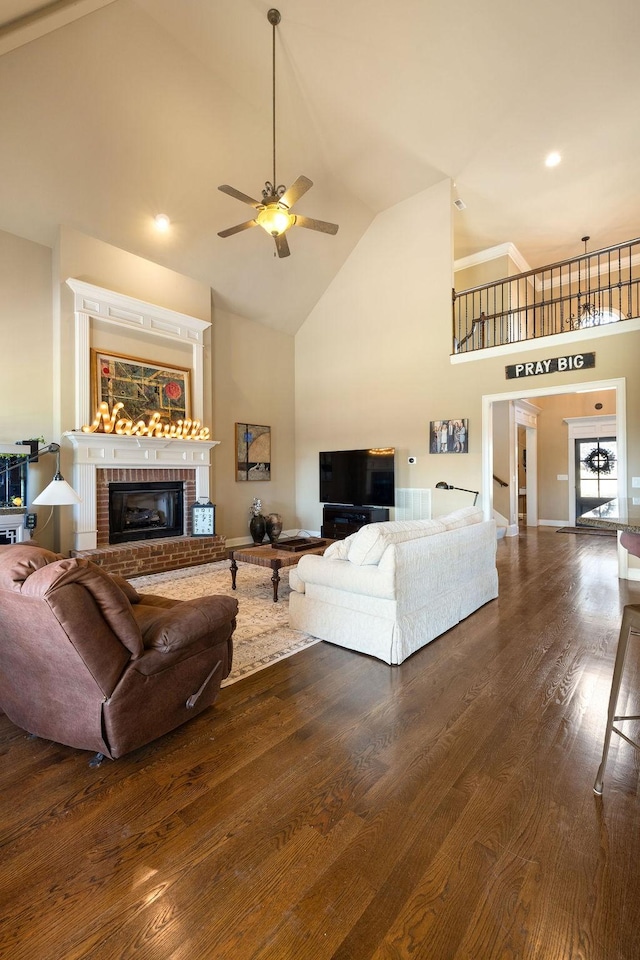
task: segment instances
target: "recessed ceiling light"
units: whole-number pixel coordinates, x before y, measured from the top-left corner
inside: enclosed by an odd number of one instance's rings
[[[160,232],[167,232],[169,229],[171,223],[169,217],[163,214],[159,214],[155,216],[154,221],[155,228]]]
[[[545,162],[546,167],[554,167],[560,164],[562,158],[560,154],[556,152],[552,152],[547,155]]]

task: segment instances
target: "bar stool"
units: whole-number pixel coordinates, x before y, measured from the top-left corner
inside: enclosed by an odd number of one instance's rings
[[[616,708],[629,641],[632,635],[640,637],[640,605],[626,605],[623,609],[623,615],[614,668],[608,711],[608,716],[601,763],[598,770],[594,786],[594,792],[598,795],[602,795],[603,789],[603,780],[609,749],[612,731],[616,733],[632,746],[640,750],[640,744],[633,741],[613,724],[619,721],[640,719],[640,715],[615,715]]]

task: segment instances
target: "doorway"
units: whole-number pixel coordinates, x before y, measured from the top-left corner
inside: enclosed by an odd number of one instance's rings
[[[517,518],[518,526],[538,526],[538,416],[541,408],[523,398],[513,401],[515,416],[515,444],[516,460],[514,467],[516,480],[517,508]],[[519,517],[522,511],[522,521]]]
[[[622,496],[619,485],[622,474],[619,463],[621,426],[617,414],[592,417],[564,417],[568,430],[568,446],[567,450],[569,509],[569,525],[580,526],[578,519],[581,514],[618,495]]]
[[[535,397],[548,397],[586,392],[615,391],[616,428],[600,433],[601,437],[617,435],[617,496],[624,499],[627,495],[626,410],[626,382],[624,378],[597,381],[586,381],[569,384],[565,383],[527,390],[519,390],[517,394],[513,392],[486,395],[482,397],[482,477],[483,505],[485,517],[490,520],[493,516],[493,431],[494,427],[493,416],[494,404],[519,399],[535,401]],[[628,579],[629,570],[626,550],[618,548],[618,576],[624,579]],[[575,461],[571,454],[568,466],[570,475],[575,473]],[[570,500],[573,517],[572,522],[575,526],[575,498],[571,496]],[[556,477],[559,482],[564,483],[571,478],[565,475]],[[527,452],[527,475],[531,468]],[[593,436],[595,431],[591,430],[586,436]]]
[[[615,436],[574,439],[575,507],[576,525],[581,526],[580,518],[582,514],[594,509],[617,496],[618,483],[617,464],[617,441]]]

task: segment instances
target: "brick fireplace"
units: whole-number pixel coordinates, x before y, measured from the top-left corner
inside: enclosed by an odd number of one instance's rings
[[[167,469],[169,470],[147,469],[97,469],[96,474],[96,500],[97,546],[104,546],[116,542],[112,536],[110,520],[110,493],[113,494],[113,485],[142,485],[147,488],[152,484],[181,484],[183,527],[180,533],[191,534],[191,508],[196,500],[195,475],[193,470]],[[154,539],[156,537],[143,537],[138,529],[135,536],[130,536],[126,541]]]
[[[216,442],[184,441],[81,433],[74,431],[64,435],[74,447],[74,487],[83,499],[77,510],[76,548],[71,551],[72,556],[87,557],[109,571],[127,577],[162,571],[224,559],[226,555],[225,538],[218,535],[211,537],[191,537],[191,508],[196,500],[207,500],[209,496],[209,471],[210,451]],[[116,544],[109,544],[109,483],[155,483],[160,481],[181,482],[183,490],[183,535],[139,540]]]
[[[88,557],[109,571],[128,577],[224,559],[226,553],[224,536],[191,537],[191,508],[196,500],[209,501],[211,454],[218,441],[142,435],[138,436],[98,432],[91,433],[76,429],[62,435],[73,447],[73,485],[82,501],[74,509],[74,547],[70,555]],[[90,424],[92,419],[90,372],[90,351],[94,343],[94,328],[98,322],[101,339],[110,327],[128,329],[139,340],[149,341],[140,353],[153,359],[156,340],[179,342],[191,350],[192,417],[203,421],[204,371],[204,334],[210,323],[70,278],[67,282],[74,295],[75,334],[75,423]],[[183,485],[182,534],[120,543],[109,543],[109,483],[156,483],[161,481],[178,482]]]

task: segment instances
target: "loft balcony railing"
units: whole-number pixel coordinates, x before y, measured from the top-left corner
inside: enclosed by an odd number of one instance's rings
[[[596,327],[640,316],[640,238],[625,243],[591,252],[585,252],[581,256],[458,292],[453,291],[453,353],[465,353],[502,345],[511,345],[552,335]]]

